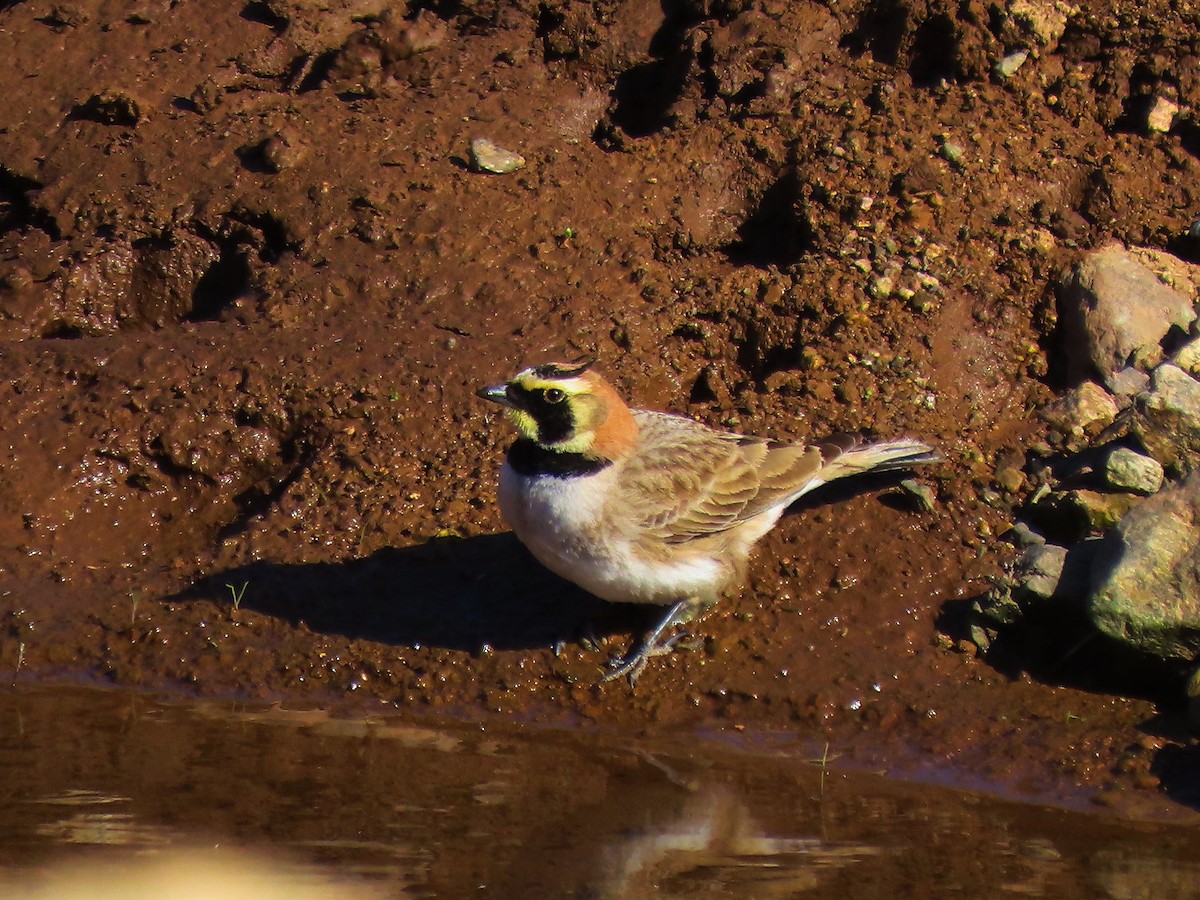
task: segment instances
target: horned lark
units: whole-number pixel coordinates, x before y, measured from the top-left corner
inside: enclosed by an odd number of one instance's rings
[[[628,407],[613,388],[585,364],[553,363],[523,370],[504,385],[479,390],[479,397],[502,404],[519,433],[500,472],[499,498],[502,515],[521,541],[544,566],[604,600],[667,606],[669,610],[634,651],[614,661],[605,681],[625,675],[634,683],[650,657],[668,652],[678,638],[663,638],[668,630],[697,616],[742,579],[751,547],[774,526],[786,508],[805,493],[837,478],[938,460],[930,446],[910,439],[866,444],[848,437],[810,445],[782,442],[719,431],[680,416]]]

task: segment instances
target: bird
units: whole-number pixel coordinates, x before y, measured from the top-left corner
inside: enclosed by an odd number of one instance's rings
[[[812,490],[833,480],[873,471],[905,468],[941,459],[931,445],[910,439],[870,442],[861,437],[840,436],[816,443],[793,443],[717,430],[685,416],[629,407],[610,383],[594,370],[595,359],[550,363],[523,369],[502,385],[479,389],[477,396],[502,405],[519,435],[508,450],[499,475],[498,502],[505,522],[541,565],[605,601],[667,607],[665,613],[635,649],[613,660],[603,682],[626,676],[634,686],[650,658],[668,653],[683,634],[667,636],[670,629],[694,620],[744,579],[752,546],[774,526],[788,506]]]

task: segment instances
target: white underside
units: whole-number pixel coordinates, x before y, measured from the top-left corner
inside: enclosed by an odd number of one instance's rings
[[[499,499],[503,517],[526,547],[547,568],[601,598],[609,601],[664,604],[690,597],[713,599],[732,573],[728,562],[682,549],[676,562],[664,562],[661,558],[647,559],[637,552],[631,523],[621,521],[606,511],[606,498],[616,476],[615,467],[585,477],[524,479],[505,462],[500,474]],[[753,525],[758,526],[745,536],[745,549],[775,524],[782,512],[782,507],[765,512]]]

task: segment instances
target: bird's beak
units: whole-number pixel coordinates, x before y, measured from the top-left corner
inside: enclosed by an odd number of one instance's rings
[[[508,407],[512,407],[513,405],[507,394],[507,385],[481,388],[475,393],[481,398]]]

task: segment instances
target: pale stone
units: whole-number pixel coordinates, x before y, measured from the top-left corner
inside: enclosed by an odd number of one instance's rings
[[[1170,131],[1173,125],[1175,118],[1179,111],[1179,105],[1163,97],[1157,97],[1147,116],[1147,126],[1149,130],[1162,133],[1166,133]]]
[[[1130,365],[1147,370],[1162,360],[1161,340],[1174,328],[1187,331],[1196,317],[1192,269],[1200,278],[1200,267],[1193,267],[1165,254],[1133,253],[1116,243],[1087,254],[1074,268],[1061,290],[1070,377],[1083,378],[1096,373],[1108,384],[1114,375]]]
[[[1029,53],[1027,50],[1020,50],[1006,56],[995,65],[995,70],[998,75],[1004,78],[1008,78],[1015,74],[1028,59]]]
[[[480,171],[498,174],[506,174],[517,170],[525,165],[525,158],[519,154],[500,147],[487,138],[477,138],[472,141],[470,147],[470,154],[473,167]]]

